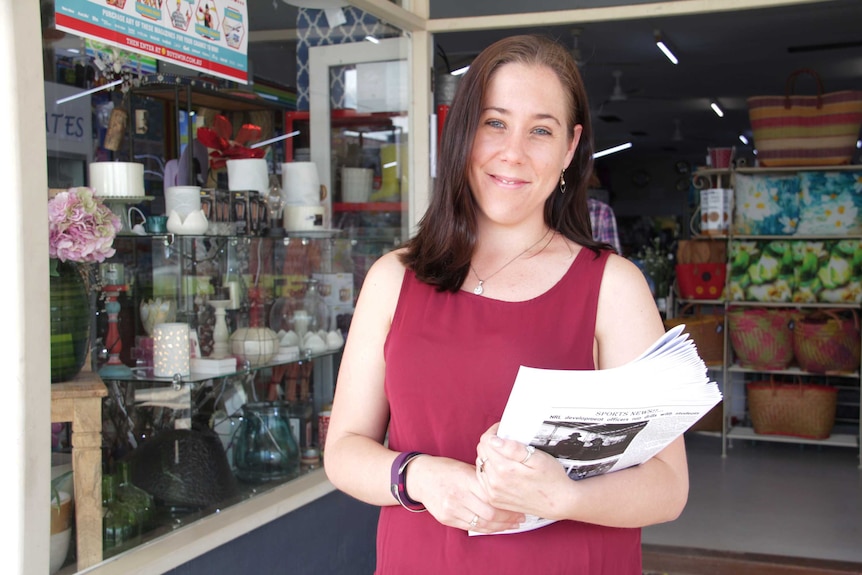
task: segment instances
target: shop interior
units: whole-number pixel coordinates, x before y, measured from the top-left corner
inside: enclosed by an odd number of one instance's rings
[[[41,1],[46,103],[116,80],[118,89],[95,92],[81,110],[82,130],[96,142],[65,141],[48,127],[48,184],[55,191],[93,184],[92,163],[143,163],[143,196],[107,197],[106,202],[123,221],[113,265],[98,272],[121,274],[116,283],[100,278],[101,292],[90,297],[95,317],[89,363],[107,384],[97,401],[102,438],[98,455],[104,476],[128,489],[149,479],[123,463],[147,469],[146,460],[132,458],[141,439],[196,426],[203,411],[223,442],[193,449],[234,449],[223,469],[229,487],[197,500],[180,485],[148,484],[150,514],[130,537],[116,524],[106,540],[102,521],[98,557],[81,548],[80,526],[67,526],[67,553],[54,573],[74,573],[91,564],[95,573],[146,571],[153,549],[180,549],[181,559],[159,558],[162,572],[202,573],[239,549],[256,549],[247,539],[267,520],[284,530],[286,518],[320,498],[327,501],[326,513],[354,512],[364,526],[373,520],[374,510],[335,499],[320,470],[322,428],[354,300],[370,263],[410,234],[418,186],[407,171],[387,171],[386,165],[408,165],[407,157],[419,144],[408,137],[416,111],[388,95],[358,94],[378,107],[368,115],[356,114],[348,91],[321,104],[309,53],[324,54],[336,72],[372,64],[341,65],[339,51],[315,50],[308,22],[343,15],[356,43],[375,33],[382,42],[405,40],[401,29],[373,16],[388,13],[373,2],[326,2],[326,11],[303,1],[248,2],[248,85],[92,43],[56,25],[53,0]],[[734,254],[729,229],[704,229],[702,189],[731,188],[738,174],[757,176],[758,158],[747,104],[751,96],[817,93],[817,80],[806,72],[787,84],[794,70],[815,70],[824,93],[862,87],[862,6],[855,0],[758,3],[758,9],[707,6],[677,15],[665,1],[663,11],[608,2],[579,11],[551,1],[544,9],[565,11],[571,23],[523,25],[498,2],[431,1],[433,78],[428,109],[440,114],[458,81],[453,74],[490,42],[515,32],[545,32],[571,48],[588,89],[597,151],[631,142],[630,148],[596,159],[592,196],[614,209],[622,255],[638,261],[655,291],[656,302],[667,321],[713,318],[716,359],[708,365],[727,398],[717,419],[687,434],[691,475],[691,501],[679,521],[644,529],[645,568],[658,573],[742,573],[742,567],[794,565],[859,573],[862,516],[859,360],[836,375],[792,367],[733,370],[739,352],[726,334],[729,291],[708,297],[682,294],[673,272],[681,245],[717,244]],[[805,378],[839,390],[831,439],[732,434],[750,426],[745,385],[771,370],[781,379]],[[228,190],[230,164],[213,170],[210,142],[200,151],[191,142],[221,117],[232,141],[250,125],[258,141],[274,138],[260,157],[249,144],[235,157],[224,147],[222,159],[263,159],[266,164],[265,182],[242,185],[261,192],[243,199],[246,214],[237,220],[231,197],[222,205],[232,216],[219,219],[219,189]],[[293,461],[286,469],[259,471],[253,447],[238,459],[236,450],[252,416],[233,417],[225,410],[244,393],[251,404],[285,399],[287,411],[254,413],[287,426]],[[170,365],[158,373],[155,326],[165,320],[207,325],[198,343],[205,354],[242,355],[246,364],[190,369],[191,376],[172,381]],[[192,202],[219,228],[202,233],[176,228],[150,228],[150,215],[167,214],[180,202],[166,191],[172,185],[214,189]],[[289,163],[316,163],[314,208],[284,199]],[[57,467],[52,476],[69,491],[74,427],[62,416],[53,428]],[[813,306],[858,319],[862,297],[833,306],[818,302]],[[385,71],[402,89],[409,84],[405,67]],[[729,164],[716,166],[709,150],[732,149]],[[373,561],[373,548],[357,552],[356,573]],[[679,58],[675,65],[655,46],[661,38]],[[191,551],[183,535],[206,539],[205,547]],[[845,164],[862,164],[862,150],[851,150]],[[707,560],[726,571],[691,571]],[[304,330],[287,353],[284,336],[300,330]],[[373,532],[350,542],[354,550],[373,540]],[[112,119],[122,114],[125,124],[112,132]],[[274,560],[271,552],[257,556],[263,566]],[[292,510],[272,510],[287,499]],[[845,238],[862,242],[862,230]],[[320,340],[306,344],[307,330]]]

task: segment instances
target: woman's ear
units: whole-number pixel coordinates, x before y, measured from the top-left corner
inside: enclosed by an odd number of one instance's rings
[[[583,126],[579,124],[576,124],[573,129],[572,138],[568,149],[566,154],[565,163],[562,169],[565,170],[569,166],[571,162],[580,140],[583,130]]]

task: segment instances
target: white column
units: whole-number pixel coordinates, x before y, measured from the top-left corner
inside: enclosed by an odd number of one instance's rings
[[[0,94],[0,115],[4,128],[0,137],[0,156],[2,160],[3,208],[0,212],[0,244],[4,252],[0,299],[4,308],[3,337],[0,346],[0,363],[3,367],[3,402],[6,407],[0,421],[0,447],[4,468],[0,481],[4,501],[2,517],[4,535],[0,540],[3,571],[10,574],[47,573],[49,565],[50,373],[47,202],[47,172],[41,32],[39,2],[4,0],[0,3],[0,68],[5,79]]]

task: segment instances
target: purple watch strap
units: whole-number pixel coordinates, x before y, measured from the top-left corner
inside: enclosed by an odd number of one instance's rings
[[[394,497],[402,507],[412,512],[419,512],[427,510],[422,504],[411,499],[408,495],[406,489],[406,472],[408,464],[415,458],[424,454],[420,452],[413,451],[411,452],[403,452],[398,455],[393,462],[391,468],[391,478],[390,489]]]

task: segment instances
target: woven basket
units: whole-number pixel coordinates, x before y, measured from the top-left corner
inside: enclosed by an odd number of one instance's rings
[[[852,317],[829,311],[817,311],[798,318],[793,328],[793,342],[794,354],[801,369],[815,373],[838,372],[852,372],[858,370],[860,365],[860,332],[857,314],[852,311]]]
[[[794,360],[791,327],[797,311],[784,309],[748,308],[735,308],[728,312],[729,339],[738,364],[744,368],[760,370],[777,370],[784,369]]]
[[[687,316],[681,316],[664,321],[665,329],[670,329],[680,324],[685,324],[685,330],[694,342],[700,356],[706,364],[721,364],[723,360],[724,336],[724,316],[720,314],[698,314]],[[680,311],[684,312],[689,306],[685,306]]]
[[[771,435],[785,435],[817,439],[828,439],[834,425],[837,401],[837,388],[829,386],[780,383],[767,381],[749,383],[747,387],[748,407],[755,433]]]
[[[819,75],[811,69],[801,69],[795,71],[788,77],[784,95],[766,96],[755,96],[747,100],[750,120],[759,163],[764,166],[819,166],[849,164],[853,156],[862,120],[862,91],[853,90],[825,93]],[[806,73],[815,79],[817,86],[817,95],[794,95],[796,77]]]

